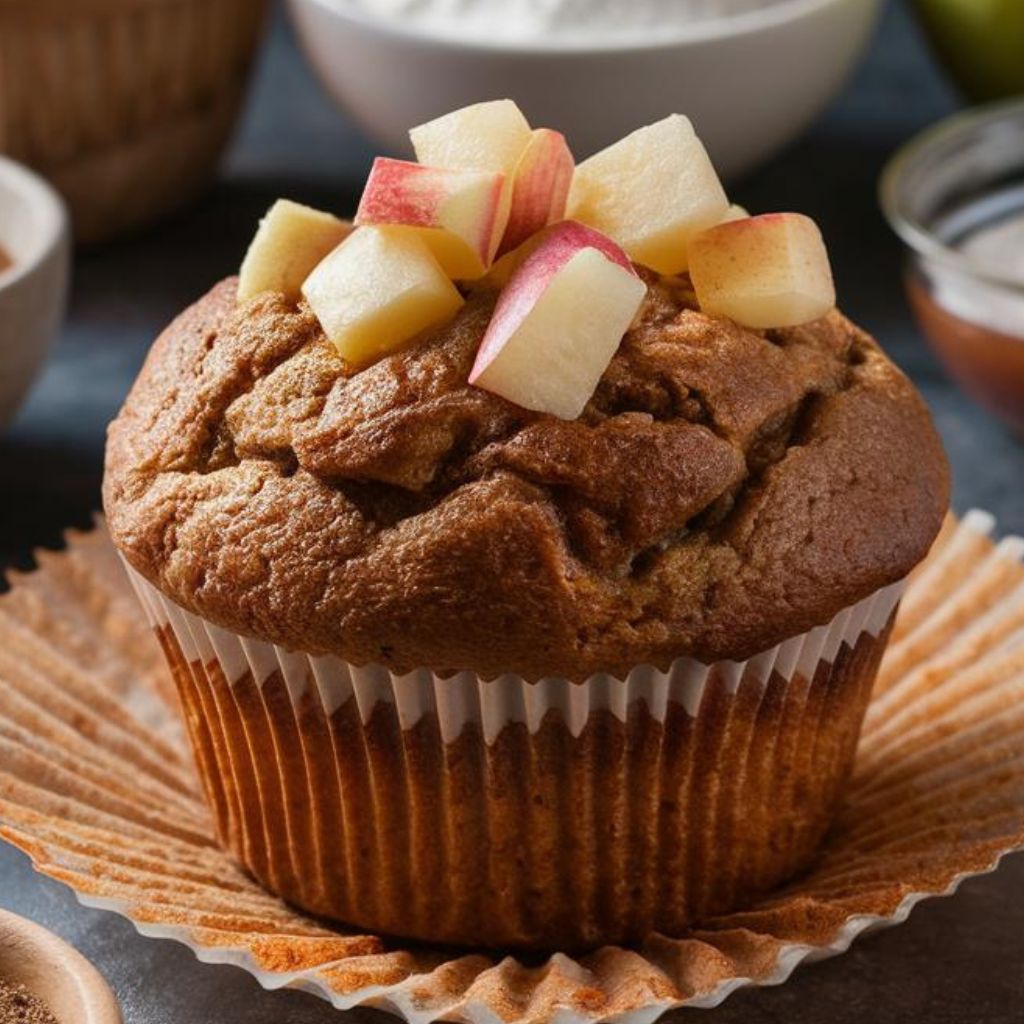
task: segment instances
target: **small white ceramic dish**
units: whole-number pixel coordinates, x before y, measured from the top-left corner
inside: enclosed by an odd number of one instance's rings
[[[61,939],[35,923],[0,909],[0,979],[10,984],[23,985],[49,1008],[60,1024],[121,1024],[122,1018],[116,999],[102,976],[83,956]]]
[[[633,36],[569,44],[558,37],[529,43],[518,40],[464,41],[423,32],[399,20],[369,17],[351,0],[288,0],[303,47],[327,90],[378,143],[393,153],[408,153],[408,127],[469,103],[508,96],[517,101],[533,124],[564,131],[579,160],[643,125],[676,111],[690,115],[724,177],[734,177],[765,160],[805,129],[835,95],[867,43],[881,0],[765,0],[758,9],[702,19],[683,27],[667,27],[640,42]]]
[[[63,315],[69,270],[69,226],[64,204],[51,187],[35,174],[16,162],[0,157],[0,246],[14,262],[0,273],[0,430],[11,420],[45,360]]]

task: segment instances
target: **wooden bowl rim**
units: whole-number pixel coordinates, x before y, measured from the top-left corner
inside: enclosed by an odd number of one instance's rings
[[[45,1003],[61,1024],[122,1024],[122,1017],[118,1003],[106,981],[89,961],[65,941],[36,923],[5,910],[0,910],[0,979],[15,984],[22,984]]]

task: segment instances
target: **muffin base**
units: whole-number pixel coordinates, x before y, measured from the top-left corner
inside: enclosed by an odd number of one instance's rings
[[[165,671],[161,650],[134,611],[134,600],[105,532],[69,533],[67,553],[42,553],[39,571],[12,576],[12,591],[0,598],[0,644],[7,695],[0,705],[7,755],[0,804],[0,837],[24,851],[40,873],[71,887],[81,903],[123,916],[144,936],[183,943],[203,961],[243,969],[270,990],[284,986],[310,993],[341,1010],[372,1006],[419,1024],[441,1019],[477,1024],[558,1019],[564,1024],[608,1021],[643,1024],[669,1009],[715,1007],[739,988],[781,984],[802,964],[842,954],[862,935],[903,923],[921,902],[951,895],[965,879],[992,871],[1004,855],[1024,845],[1024,651],[1012,642],[1024,624],[1024,608],[1012,595],[1024,575],[1019,538],[996,544],[982,536],[995,528],[990,516],[974,513],[939,537],[932,557],[910,580],[876,685],[842,808],[808,872],[744,910],[715,918],[677,938],[653,935],[640,946],[608,947],[577,956],[512,957],[400,942],[330,924],[287,907],[242,873],[217,844],[175,707],[155,699]],[[157,781],[175,779],[176,800]],[[141,742],[125,751],[124,728]]]
[[[378,932],[456,945],[567,950],[638,941],[653,932],[679,934],[696,921],[747,903],[809,865],[840,799],[893,615],[877,636],[865,632],[807,675],[760,677],[750,662],[738,680],[725,664],[710,667],[695,715],[683,704],[669,700],[660,719],[643,700],[630,703],[623,719],[608,709],[591,710],[577,736],[560,710],[549,708],[537,723],[507,722],[489,743],[477,721],[467,721],[455,737],[444,738],[438,714],[428,711],[404,728],[397,704],[378,700],[368,712],[354,696],[329,711],[315,685],[296,692],[293,674],[274,670],[258,684],[251,671],[229,681],[220,661],[187,658],[171,624],[157,625],[157,633],[176,680],[201,778],[224,845],[265,887],[307,911]]]

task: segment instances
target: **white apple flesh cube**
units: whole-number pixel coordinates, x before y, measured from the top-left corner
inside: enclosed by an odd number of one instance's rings
[[[673,115],[636,131],[577,166],[570,194],[567,216],[596,228],[618,243],[634,261],[663,274],[677,274],[687,269],[687,246],[693,235],[720,222],[730,207],[726,195],[704,147],[686,116]]]
[[[500,172],[442,169],[400,160],[376,158],[365,188],[356,217],[356,223],[362,225],[403,225],[415,231],[429,247],[447,274],[454,279],[476,279],[490,267],[505,229],[508,215],[504,195],[505,176]]]
[[[569,420],[580,416],[644,300],[646,287],[621,249],[604,236],[580,224],[567,221],[551,227],[538,246],[513,275],[501,293],[470,376],[470,382],[523,407]]]
[[[729,318],[746,327],[762,329],[796,326],[822,317],[835,306],[835,291],[828,255],[821,233],[814,221],[797,213],[773,213],[723,223],[697,236],[690,245],[690,276],[702,311]]]
[[[496,171],[511,176],[516,164],[530,140],[531,130],[527,120],[513,101],[505,99],[475,104],[452,112],[412,129],[409,134],[418,162],[430,166],[454,169]]]
[[[302,292],[327,335],[345,361],[362,366],[398,348],[422,332],[454,317],[464,300],[421,239],[399,228],[366,226],[359,228],[316,267],[302,286]]]
[[[237,295],[239,301],[244,302],[263,292],[274,291],[297,300],[303,282],[316,265],[346,238],[353,226],[332,215],[289,200],[281,199],[274,203],[261,221],[240,268]]]
[[[529,142],[516,164],[512,182],[512,195],[508,222],[498,253],[502,254],[511,251],[548,225],[563,219],[574,172],[574,160],[565,138],[561,133],[547,129],[536,129],[532,134]]]

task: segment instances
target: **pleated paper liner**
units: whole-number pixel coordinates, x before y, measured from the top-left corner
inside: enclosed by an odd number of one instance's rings
[[[13,578],[11,592],[0,598],[0,834],[30,855],[37,869],[70,885],[84,903],[120,912],[146,934],[183,940],[204,960],[239,964],[268,987],[293,986],[319,994],[341,1009],[363,1004],[389,1010],[419,1024],[440,1018],[473,1022],[558,1020],[570,1024],[609,1019],[647,1023],[663,1011],[680,1005],[713,1006],[743,984],[778,984],[801,962],[842,952],[863,931],[902,921],[919,899],[952,892],[963,878],[993,869],[1002,855],[1024,844],[1024,540],[988,540],[995,523],[985,513],[971,513],[960,523],[948,522],[931,556],[910,580],[864,729],[847,802],[810,873],[742,912],[721,916],[680,938],[653,936],[637,949],[606,948],[575,959],[558,953],[537,967],[513,959],[402,945],[314,921],[265,893],[220,851],[181,735],[158,653],[103,530],[70,536],[66,553],[41,555],[39,571]]]
[[[621,678],[600,672],[577,684],[555,677],[530,682],[512,673],[484,679],[469,671],[440,676],[425,668],[395,675],[380,665],[356,667],[336,657],[306,655],[228,631],[186,611],[132,570],[128,572],[176,677],[201,781],[223,846],[267,889],[310,913],[384,934],[452,946],[575,950],[638,942],[654,931],[678,935],[698,921],[769,892],[810,865],[837,807],[854,761],[860,728],[903,584],[883,587],[815,628],[742,663],[677,659],[669,666],[638,665]]]

